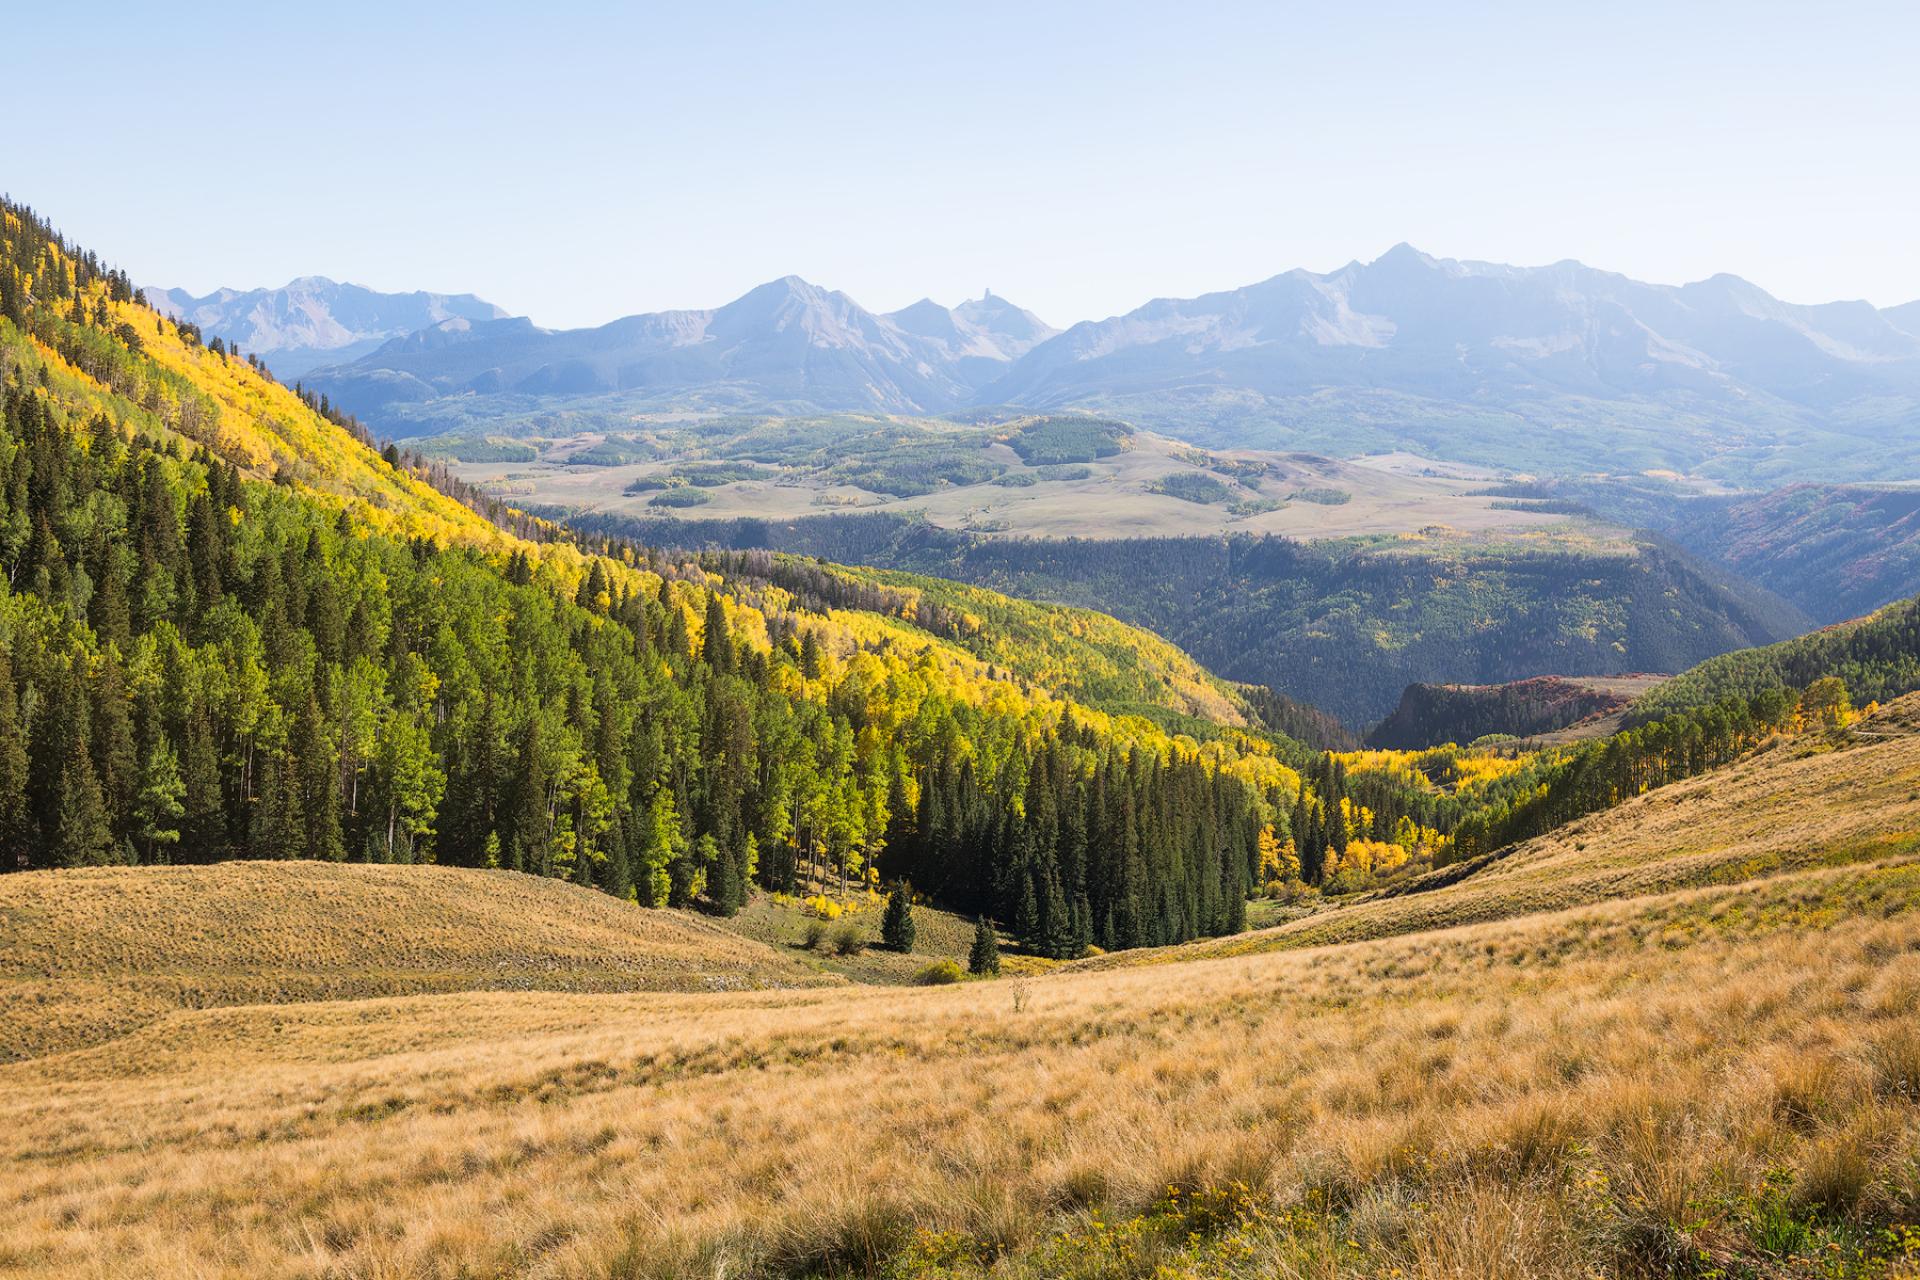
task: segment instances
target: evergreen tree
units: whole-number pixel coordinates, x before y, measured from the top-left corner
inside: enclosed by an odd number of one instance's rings
[[[183,752],[181,756],[182,804],[179,850],[182,860],[197,863],[211,862],[228,855],[225,806],[222,795],[220,769],[209,713],[203,699],[194,697],[187,715]]]
[[[54,866],[71,867],[106,865],[115,861],[115,843],[108,819],[106,803],[83,740],[77,738],[60,772],[55,809],[56,819],[51,833],[50,854]]]
[[[882,942],[891,950],[904,954],[912,951],[915,940],[915,927],[911,907],[911,898],[905,881],[896,881],[888,901],[882,920]]]
[[[0,871],[30,866],[34,842],[28,792],[29,769],[24,736],[20,725],[11,662],[4,646],[0,646]]]
[[[1000,960],[997,937],[985,916],[978,918],[969,954],[968,966],[969,972],[978,976],[997,976],[1000,970]]]

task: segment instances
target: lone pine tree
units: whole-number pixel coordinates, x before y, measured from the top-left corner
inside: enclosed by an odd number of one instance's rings
[[[893,888],[882,920],[882,940],[887,947],[902,954],[911,952],[915,941],[915,927],[911,911],[911,904],[906,882],[898,881]]]
[[[1000,970],[1000,959],[996,934],[985,916],[977,918],[975,933],[969,953],[968,968],[970,973],[979,976],[997,976]]]

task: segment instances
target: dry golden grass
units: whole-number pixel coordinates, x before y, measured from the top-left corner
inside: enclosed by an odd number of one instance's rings
[[[0,1066],[0,1269],[57,1276],[550,1277],[892,1275],[1530,1278],[1920,1276],[1920,859],[1883,840],[1900,822],[1855,820],[1843,780],[1906,775],[1914,742],[1885,724],[1865,746],[1799,761],[1766,758],[1719,777],[1770,813],[1806,846],[1791,858],[1762,830],[1710,833],[1642,804],[1639,821],[1589,820],[1584,834],[1481,873],[1489,885],[1549,858],[1563,881],[1609,876],[1621,899],[1361,942],[944,988],[637,994],[485,992],[182,1012],[90,1049]],[[1665,887],[1694,856],[1714,869],[1705,887]],[[1436,903],[1486,894],[1480,876],[1424,896]],[[1761,843],[1750,860],[1730,859],[1721,840]],[[1717,814],[1716,791],[1676,807]],[[1837,842],[1820,843],[1822,794]]]
[[[930,1269],[1001,1252],[1005,1274],[1145,1275],[1162,1262],[1200,1274],[1654,1275],[1678,1258],[1764,1259],[1753,1244],[1772,1212],[1851,1243],[1920,1210],[1920,912],[1920,866],[1899,859],[1352,946],[1041,979],[944,989],[647,996],[483,993],[185,1013],[93,1050],[0,1068],[0,1265],[52,1275],[347,1276],[774,1274]],[[1168,1187],[1198,1194],[1199,1213],[1168,1209]]]
[[[1723,769],[1659,789],[1466,866],[1443,869],[1392,891],[1341,903],[1273,928],[1170,948],[1117,953],[1082,964],[1109,968],[1347,942],[1501,919],[1684,888],[1736,882],[1796,870],[1869,861],[1920,849],[1920,695],[1909,695],[1842,733],[1788,739]]]
[[[182,1009],[465,990],[647,991],[810,985],[838,981],[689,913],[644,910],[566,883],[505,873],[433,867],[348,866],[316,863],[231,863],[207,867],[85,869],[0,877],[0,1061],[36,1056],[100,1042]]]

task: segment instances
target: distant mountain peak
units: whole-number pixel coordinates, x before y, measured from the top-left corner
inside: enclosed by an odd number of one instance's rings
[[[428,329],[448,319],[489,320],[505,316],[505,311],[470,294],[384,293],[318,275],[299,276],[280,288],[242,291],[224,288],[198,298],[180,289],[146,289],[150,302],[158,308],[199,325],[207,336],[220,336],[244,350],[264,357],[270,368],[283,379],[296,378],[321,365],[349,361],[372,353],[388,342]]]
[[[1075,325],[1063,333],[991,290],[949,307],[926,297],[884,315],[795,274],[767,281],[715,310],[643,313],[592,330],[548,331],[479,318],[323,371],[333,399],[377,422],[381,404],[475,394],[614,396],[635,406],[766,412],[860,411],[942,413],[977,406],[1097,410],[1201,442],[1284,446],[1338,421],[1345,442],[1508,466],[1531,448],[1491,444],[1503,432],[1586,431],[1591,461],[1688,469],[1725,448],[1756,457],[1793,429],[1835,421],[1856,434],[1906,426],[1920,417],[1920,303],[1883,312],[1861,303],[1795,306],[1730,273],[1678,287],[1646,283],[1567,259],[1539,268],[1438,257],[1402,241],[1372,259],[1323,273],[1295,269],[1243,287],[1191,298],[1158,298],[1124,315]],[[448,414],[466,421],[471,402]]]

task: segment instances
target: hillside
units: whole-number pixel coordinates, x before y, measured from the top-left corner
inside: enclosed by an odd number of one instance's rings
[[[652,995],[470,994],[182,1013],[98,1049],[0,1068],[0,1193],[14,1209],[0,1225],[0,1261],[38,1274],[479,1276],[672,1274],[978,1276],[1296,1275],[1511,1280],[1575,1274],[1622,1280],[1672,1273],[1890,1280],[1912,1274],[1920,1045],[1911,1016],[1920,981],[1920,871],[1913,857],[1920,747],[1907,712],[1892,713],[1868,736],[1811,756],[1780,749],[1521,850],[1448,888],[1339,908],[1232,946],[1135,954],[1160,963],[938,989]]]
[[[1011,920],[1049,955],[1236,929],[1262,828],[1299,790],[1285,742],[1206,720],[1169,726],[1073,701],[1053,656],[996,650],[1017,676],[902,613],[801,601],[780,585],[730,581],[687,558],[602,539],[585,548],[511,511],[512,534],[430,484],[434,472],[372,445],[324,399],[298,397],[214,340],[141,306],[129,281],[16,205],[0,206],[0,445],[10,478],[0,509],[0,649],[0,865],[28,868],[295,858],[498,867],[560,877],[644,904],[737,911],[752,890],[858,892],[877,878],[882,853],[937,879],[947,907]],[[1116,667],[1188,662],[1159,641],[1103,621],[1079,653],[1114,642]],[[1147,833],[1134,846],[1090,845],[1075,833],[1128,813]],[[1221,706],[1183,701],[1160,686],[1157,709],[1207,714]]]
[[[944,579],[902,572],[846,567],[749,553],[735,556],[702,558],[731,580],[778,585],[799,601],[885,614],[908,620],[921,629],[950,641],[1000,670],[1085,705],[1115,714],[1203,721],[1215,726],[1244,727],[1254,722],[1245,694],[1155,635],[1093,610],[1036,603]]]
[[[0,1059],[36,1058],[102,1043],[187,1011],[239,1005],[286,1005],[458,991],[712,991],[819,985],[828,980],[790,956],[684,912],[648,911],[578,886],[528,876],[453,868],[237,862],[205,867],[93,868],[0,877]]]
[[[1819,623],[1833,623],[1861,616],[1890,602],[1920,594],[1920,492],[1913,488],[1800,484],[1759,495],[1694,499],[1681,504],[1667,532],[1679,543],[1795,603]]]
[[[581,528],[634,531],[674,546],[764,546],[979,584],[994,591],[1099,610],[1163,636],[1221,677],[1266,686],[1360,726],[1388,715],[1409,683],[1498,683],[1552,673],[1579,677],[1684,670],[1713,655],[1798,634],[1808,625],[1798,611],[1661,541],[1563,528],[1532,533],[1468,535],[1450,531],[1306,542],[1276,537],[1093,539],[1026,539],[972,535],[874,516],[797,521],[666,522],[577,517]]]
[[[1516,506],[1558,510],[1660,534],[1704,560],[1793,604],[1818,624],[1843,622],[1920,591],[1920,494],[1904,483],[1850,484],[1793,483],[1771,490],[1733,490],[1663,474],[1536,478],[1500,483],[1481,490],[1486,495]]]
[[[1845,731],[1814,731],[1755,752],[1726,767],[1664,786],[1536,837],[1379,893],[1364,895],[1276,927],[1185,947],[1085,960],[1089,967],[1119,967],[1346,943],[1552,912],[1591,904],[1893,859],[1907,866],[1920,851],[1920,694],[1897,700]]]
[[[1657,686],[1663,677],[1641,675],[1571,678],[1550,675],[1496,685],[1411,684],[1405,689],[1395,710],[1368,733],[1367,745],[1375,748],[1415,750],[1448,742],[1468,743],[1487,735],[1559,741],[1602,735],[1617,727],[1622,714],[1635,698]]]
[[[1870,615],[1772,645],[1735,651],[1703,662],[1637,700],[1628,715],[1629,723],[1642,723],[1683,710],[1707,706],[1726,697],[1749,699],[1776,690],[1799,691],[1828,676],[1841,678],[1855,703],[1887,701],[1920,688],[1920,597],[1891,604]]]

